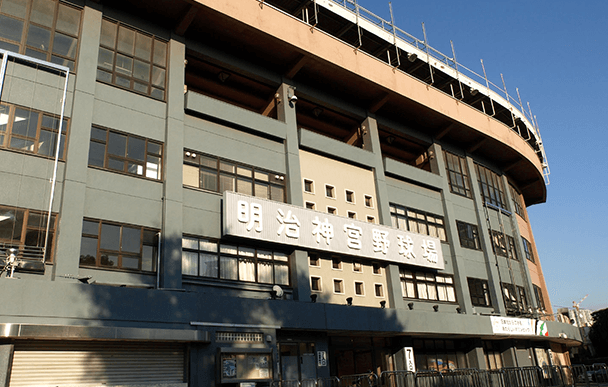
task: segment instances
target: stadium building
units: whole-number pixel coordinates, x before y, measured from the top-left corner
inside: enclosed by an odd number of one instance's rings
[[[372,372],[569,365],[569,348],[581,343],[578,328],[554,320],[526,207],[546,201],[549,169],[541,137],[531,111],[516,98],[420,40],[348,0],[82,0],[0,0],[0,255],[3,271],[0,281],[0,386],[146,385],[151,386],[268,385],[277,380],[309,380]]]

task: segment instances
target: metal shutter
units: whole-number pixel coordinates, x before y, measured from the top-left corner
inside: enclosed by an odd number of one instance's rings
[[[167,343],[89,342],[16,342],[9,387],[28,386],[62,386],[114,384],[123,385],[136,384],[149,386],[159,384],[174,386],[187,386],[184,382],[184,345]]]

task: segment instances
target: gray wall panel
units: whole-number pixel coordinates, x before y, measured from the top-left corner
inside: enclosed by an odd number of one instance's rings
[[[441,199],[441,193],[436,191],[392,178],[388,177],[386,179],[390,202],[394,203],[415,209],[429,212],[438,215],[443,215],[443,207]]]
[[[183,233],[188,234],[217,238],[221,237],[221,206],[222,196],[218,194],[210,193],[192,189],[184,189],[183,222]]]

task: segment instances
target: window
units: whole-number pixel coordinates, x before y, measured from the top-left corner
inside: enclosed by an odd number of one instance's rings
[[[372,196],[368,195],[366,195],[364,196],[365,206],[369,208],[373,208],[373,200]]]
[[[427,300],[435,300],[456,303],[456,298],[453,276],[447,275],[436,274],[428,272],[413,272],[401,268],[400,273],[403,296],[409,298]]]
[[[335,198],[335,189],[333,186],[329,185],[325,185],[325,187],[326,197],[331,198]]]
[[[128,27],[119,22],[112,21],[104,18],[102,22],[98,61],[97,80],[128,89],[161,100],[165,100],[166,67],[167,57],[167,43],[159,38]]]
[[[519,310],[517,297],[515,287],[513,284],[505,283],[501,283],[502,287],[504,303],[508,313]]]
[[[502,232],[494,230],[490,230],[490,234],[492,242],[493,250],[494,253],[501,256],[506,257],[508,256],[507,252],[507,248],[505,239],[505,235]]]
[[[0,49],[7,50],[68,67],[72,71],[74,71],[77,52],[81,21],[81,10],[55,0],[34,1],[22,0],[17,1],[3,0],[0,9]]]
[[[311,277],[311,290],[314,291],[322,291],[321,282],[321,278],[319,277]]]
[[[184,185],[221,193],[225,191],[232,191],[271,200],[285,202],[285,176],[253,167],[224,160],[214,156],[209,156],[186,150],[184,154],[183,177]]]
[[[356,219],[357,217],[357,216],[356,212],[350,211],[347,212],[348,217],[352,219]]]
[[[469,344],[463,340],[449,340],[413,339],[413,346],[415,357],[416,369],[423,371],[428,370],[445,372],[451,370],[468,367],[467,357],[466,353],[470,351]]]
[[[491,307],[492,305],[489,291],[488,282],[489,281],[481,279],[473,278],[467,278],[471,300],[471,301],[474,306]]]
[[[306,208],[311,210],[315,210],[315,203],[311,202],[306,202],[305,205],[306,203]]]
[[[483,347],[486,363],[487,369],[494,370],[503,368],[502,357],[499,342],[487,341],[483,341]]]
[[[540,287],[536,285],[533,285],[536,301],[537,306],[541,311],[545,311],[546,309],[543,297],[542,291]]]
[[[355,194],[353,191],[347,190],[346,189],[345,194],[346,202],[355,204]]]
[[[532,262],[535,262],[534,258],[533,249],[532,245],[531,244],[526,238],[522,237],[522,241],[524,248],[524,252],[527,259]]]
[[[382,269],[380,265],[378,264],[373,264],[372,267],[373,274],[380,275],[382,274]]]
[[[362,296],[364,296],[365,292],[364,291],[364,284],[365,283],[356,281],[354,284],[355,286],[355,295]]]
[[[314,193],[314,183],[312,180],[304,179],[304,191],[308,193]]]
[[[518,255],[517,250],[515,245],[515,241],[513,237],[507,235],[508,250],[509,258],[516,260],[518,260]]]
[[[141,176],[157,180],[161,180],[162,153],[162,143],[129,134],[120,133],[115,131],[97,127],[92,127],[90,145],[88,166],[95,166],[129,174]]]
[[[521,218],[525,220],[525,213],[524,209],[525,207],[523,203],[521,194],[510,184],[509,183],[509,188],[512,199],[514,212],[520,216]]]
[[[60,120],[57,116],[10,104],[0,104],[0,147],[10,148],[51,158],[55,158],[58,137]],[[68,120],[64,119],[61,125],[62,127],[59,154],[59,159],[65,159],[65,149],[67,134]]]
[[[392,224],[393,227],[413,232],[438,238],[442,241],[446,242],[447,238],[445,230],[444,219],[443,217],[421,211],[408,208],[395,204],[390,204],[390,208]]]
[[[383,285],[381,284],[375,284],[374,286],[375,292],[375,296],[378,297],[384,297]]]
[[[44,252],[45,262],[51,262],[53,257],[54,245],[54,238],[56,227],[57,216],[52,214],[49,222],[48,213],[34,210],[10,207],[4,206],[0,206],[0,248],[1,256],[4,257],[5,249],[10,248],[17,248],[21,251],[19,257],[27,259],[29,257],[40,260]],[[46,251],[43,251],[45,242],[47,221],[49,224],[49,236]]]
[[[519,309],[523,312],[527,312],[529,309],[528,301],[527,300],[527,296],[524,287],[520,286],[517,286],[517,290],[519,298]]]
[[[375,223],[375,217],[371,216],[367,216],[366,218],[368,223]]]
[[[310,255],[309,258],[309,265],[311,266],[320,267],[320,258],[316,255]]]
[[[477,250],[481,250],[478,229],[476,225],[466,223],[460,221],[456,221],[457,225],[460,242],[461,246],[465,248],[473,249]]]
[[[356,272],[362,272],[362,267],[361,262],[357,261],[354,261],[353,264],[353,271]]]
[[[95,267],[152,272],[156,271],[157,243],[157,230],[136,226],[113,223],[105,221],[84,219],[83,224],[80,255],[80,267]]]
[[[334,258],[333,260],[332,258],[332,269],[341,270],[342,268],[342,261]]]
[[[342,294],[344,293],[343,280],[335,279],[333,280],[334,288],[334,293]]]
[[[337,213],[337,209],[334,207],[332,207],[328,206],[327,209],[327,213],[336,215]]]
[[[451,192],[470,198],[472,197],[471,192],[467,165],[466,164],[466,158],[444,151],[448,180]]]
[[[481,194],[483,201],[490,204],[501,208],[505,208],[505,201],[502,181],[499,175],[489,169],[476,163],[476,167]]]
[[[182,237],[182,274],[184,275],[268,284],[289,285],[289,256],[285,253],[276,251],[257,249],[249,246],[225,244],[210,240],[191,237]]]

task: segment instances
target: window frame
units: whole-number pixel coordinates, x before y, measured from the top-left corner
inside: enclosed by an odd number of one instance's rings
[[[488,280],[479,278],[467,277],[467,281],[471,300],[473,306],[486,307],[492,307],[492,300],[490,292]]]
[[[322,279],[322,277],[318,276],[311,276],[310,279],[311,279],[310,282],[311,291],[314,292],[323,292]],[[315,282],[317,283],[318,287],[318,289],[315,289],[315,285],[314,287]]]
[[[475,164],[480,190],[481,197],[484,203],[489,203],[502,209],[506,209],[506,201],[504,192],[505,192],[501,176],[488,168],[479,164]]]
[[[45,61],[68,67],[71,72],[75,72],[81,40],[82,27],[83,21],[83,8],[66,3],[54,0],[52,19],[49,25],[32,19],[33,3],[28,1],[23,15],[19,16],[7,13],[0,13],[1,17],[6,17],[15,21],[22,23],[22,27],[19,42],[6,37],[0,37],[0,48]],[[63,7],[79,13],[76,34],[61,27],[58,28],[59,17]],[[48,49],[40,48],[40,44],[30,44],[29,40],[30,30],[32,27],[49,32],[48,39]],[[55,47],[61,47],[61,40],[67,42],[66,38],[74,40],[75,46],[72,42],[68,51],[73,52],[73,57],[63,53],[55,51]],[[11,46],[16,46],[17,50],[11,49]]]
[[[547,310],[546,307],[544,300],[543,293],[542,295],[542,290],[538,285],[534,284],[533,283],[533,288],[536,300],[538,310],[543,311],[543,312]]]
[[[13,220],[12,235],[10,238],[0,238],[0,245],[7,248],[16,247],[19,249],[19,258],[28,259],[24,255],[25,248],[30,247],[34,247],[43,248],[44,242],[46,238],[46,223],[49,222],[49,236],[46,248],[44,252],[44,263],[50,263],[54,262],[54,257],[58,218],[58,213],[51,213],[51,218],[48,220],[48,211],[43,211],[26,208],[11,206],[0,205],[0,213],[14,213],[14,219],[21,223],[18,238],[16,238],[17,225]],[[34,244],[28,243],[30,233],[37,234],[43,238],[37,238],[38,243]],[[39,225],[31,224],[30,219],[39,216],[41,221]]]
[[[303,180],[303,184],[304,192],[310,194],[315,194],[315,189],[314,180],[313,180],[305,178]],[[311,190],[307,190],[307,184],[309,184],[311,188]]]
[[[458,233],[461,247],[476,250],[482,250],[479,232],[477,225],[464,222],[456,220],[457,228]]]
[[[325,197],[329,199],[336,199],[336,191],[335,186],[329,184],[325,184]],[[330,197],[328,194],[328,193],[331,195]]]
[[[365,285],[363,281],[354,281],[354,292],[355,296],[361,297],[365,297]],[[360,293],[359,291],[360,289]]]
[[[352,204],[356,204],[356,196],[354,191],[353,190],[345,189],[345,199],[346,203]]]
[[[389,209],[391,216],[392,226],[395,228],[402,229],[419,234],[438,238],[442,242],[448,243],[447,233],[445,227],[445,218],[442,216],[411,208],[396,204],[397,203],[389,203]],[[436,235],[431,235],[431,229],[436,229]],[[416,226],[416,230],[411,229],[414,223]],[[420,232],[423,227],[426,232]],[[430,220],[430,218],[434,218],[436,220]],[[400,226],[404,224],[405,228]]]
[[[525,206],[522,201],[522,196],[517,190],[510,182],[508,185],[512,200],[513,208],[515,213],[519,215],[524,221],[527,221],[525,214]]]
[[[532,243],[522,236],[521,238],[524,249],[524,253],[526,257],[526,259],[530,261],[535,264],[535,258]]]
[[[347,217],[351,219],[355,219],[356,221],[357,217],[357,212],[353,211],[347,211]]]
[[[182,276],[203,280],[213,280],[247,284],[291,286],[291,270],[290,266],[291,260],[290,254],[285,251],[262,248],[258,248],[252,245],[224,243],[220,240],[196,236],[182,235]],[[194,253],[198,254],[196,270],[198,274],[184,274],[184,263],[185,253]],[[266,282],[261,279],[260,265],[271,263],[271,282]],[[215,263],[209,269],[217,275],[213,276],[201,274],[201,257],[208,258],[206,262]],[[253,280],[243,278],[252,273],[242,272],[247,264],[251,264],[253,268]],[[277,267],[284,267],[287,282],[280,281],[281,273],[277,271]],[[198,243],[198,248],[184,247],[185,240]],[[236,272],[230,272],[234,278],[228,278],[223,275],[223,271],[235,268]],[[203,244],[212,248],[205,249],[200,246]],[[267,253],[272,256],[270,258],[264,257]]]
[[[54,159],[56,152],[56,147],[59,131],[59,116],[51,113],[10,103],[0,103],[0,116],[4,115],[3,109],[8,109],[7,120],[6,124],[0,126],[0,130],[4,125],[4,129],[0,133],[0,148],[34,155],[50,159]],[[28,134],[31,120],[27,123],[26,134],[15,133],[15,119],[18,109],[28,113],[28,117],[36,116],[36,125],[34,137]],[[66,160],[68,146],[67,141],[69,137],[69,128],[70,119],[64,116],[61,130],[61,134],[59,160],[64,161]],[[52,133],[54,139],[49,148],[50,154],[40,153],[41,147],[47,141],[42,138],[42,132]],[[32,143],[26,147],[31,147],[35,150],[24,149],[24,147],[12,147],[11,144],[14,138],[23,141]],[[54,127],[44,124],[45,118],[58,125]],[[25,121],[21,119],[19,122]]]
[[[372,195],[364,195],[364,204],[366,208],[370,208],[372,209],[374,208],[374,204],[373,197]]]
[[[305,208],[311,210],[316,210],[316,203],[308,201],[305,201]]]
[[[334,215],[338,215],[337,208],[332,206],[327,206],[327,213],[330,214]]]
[[[444,157],[449,187],[451,192],[458,195],[469,198],[472,198],[472,194],[470,176],[467,165],[466,158],[444,150]]]
[[[143,226],[89,218],[83,218],[83,229],[81,233],[81,251],[79,262],[79,267],[86,268],[109,270],[114,270],[143,273],[154,273],[158,270],[157,265],[158,243],[157,239],[159,230]],[[117,250],[102,247],[103,229],[104,225],[110,227],[120,227],[118,245],[119,249]],[[139,253],[124,250],[124,242],[123,238],[125,228],[132,229],[139,229],[140,233],[139,248]],[[85,238],[92,239],[96,239],[96,254],[94,264],[82,263],[88,256],[83,257],[82,253],[85,244],[82,242]],[[142,268],[145,259],[144,254],[144,250],[146,246],[152,249],[150,259],[151,270],[146,270]],[[138,258],[138,269],[123,266],[123,258]],[[104,254],[116,256],[116,266],[102,264]],[[85,232],[86,222],[93,224],[97,223],[97,234],[89,233]],[[146,243],[146,232],[148,236],[152,235],[152,243]]]
[[[376,223],[375,218],[374,216],[367,215],[366,218],[367,222],[370,223],[374,224]]]
[[[155,181],[163,181],[164,144],[162,142],[136,135],[103,127],[94,124],[91,128],[91,133],[89,147],[89,152],[88,167],[101,169],[130,176],[134,176]],[[110,153],[110,138],[111,134],[126,137],[125,142],[125,155],[121,156],[115,155]],[[136,139],[144,142],[144,161],[129,157],[129,140]],[[93,144],[100,144],[104,146],[103,165],[90,164],[93,150]],[[148,176],[149,165],[155,165],[149,161],[153,158],[157,158],[157,178]],[[109,166],[111,160],[119,161],[123,161],[123,171]],[[94,137],[93,131],[106,131],[105,141]],[[129,168],[133,165],[138,166],[142,166],[142,174],[129,172]],[[150,150],[151,146],[158,146],[160,153],[155,153]]]
[[[333,293],[336,294],[345,294],[344,284],[344,280],[343,279],[335,278],[333,280]],[[339,289],[340,290],[336,290],[336,285],[338,285]]]
[[[374,294],[376,298],[385,298],[384,291],[384,285],[381,283],[374,283]],[[380,290],[380,292],[377,291]],[[381,294],[378,294],[379,293]]]
[[[169,51],[169,41],[122,22],[108,18],[104,16],[102,22],[98,61],[96,68],[97,72],[96,81],[107,84],[161,101],[166,101]],[[144,39],[150,39],[149,58],[137,55],[137,46],[140,36]],[[120,34],[124,30],[133,35],[130,53],[120,47]],[[104,31],[105,23],[110,23],[113,27],[114,41],[112,47],[104,42]],[[147,79],[138,79],[135,74],[137,62],[149,67]],[[126,58],[123,63],[131,62],[130,75],[120,71],[119,56]],[[111,67],[103,66],[102,61],[105,56],[101,54],[104,49],[111,54],[112,63],[106,62]],[[164,51],[164,64],[157,61],[162,55],[156,56],[156,50]],[[162,73],[162,77],[158,77],[160,83],[154,83],[156,69]],[[128,80],[129,86],[116,82],[120,78]],[[135,85],[145,85],[147,91],[138,90]],[[100,74],[110,75],[110,80],[102,78]],[[155,95],[155,90],[162,92],[162,97]]]
[[[183,186],[221,194],[225,191],[240,192],[251,196],[274,201],[286,202],[286,192],[285,175],[249,165],[225,159],[220,157],[199,152],[184,148],[183,153],[184,157],[183,164]],[[196,168],[196,186],[189,184],[185,176],[189,173],[188,168],[191,174]],[[245,181],[249,181],[250,191],[243,192],[239,191],[239,181]],[[256,186],[262,186],[267,187],[266,196],[260,196],[256,195]],[[251,170],[250,177],[246,176],[238,171]],[[224,183],[231,181],[232,189],[225,189]],[[268,180],[261,179],[256,177],[257,175],[262,176],[266,175]],[[216,166],[207,165],[201,161],[210,163],[213,162]],[[275,196],[275,194],[280,190],[280,198]],[[214,188],[204,185],[206,184],[213,184]],[[203,175],[209,177],[209,179],[202,179]],[[232,167],[232,171],[227,170],[228,167]]]
[[[458,303],[455,284],[453,275],[442,274],[423,271],[416,271],[403,268],[399,270],[403,299],[413,299],[417,300],[447,303],[453,304]],[[446,300],[440,299],[440,287],[445,287]],[[414,294],[409,295],[408,285],[411,285]],[[420,294],[420,289],[425,289],[426,297]],[[431,298],[431,293],[435,295],[435,298]],[[453,296],[453,301],[450,300],[450,296]],[[443,282],[437,279],[442,278]],[[424,279],[419,277],[424,276]],[[429,279],[431,275],[433,278]]]

